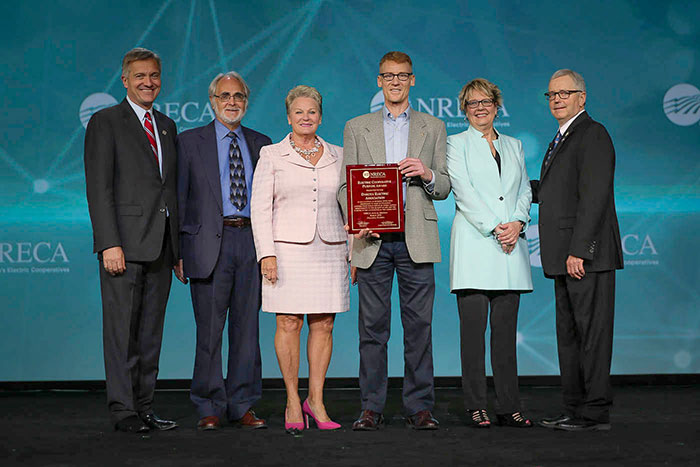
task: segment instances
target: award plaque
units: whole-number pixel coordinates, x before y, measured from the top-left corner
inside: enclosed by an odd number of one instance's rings
[[[404,228],[404,221],[402,175],[397,164],[372,164],[368,165],[346,165],[348,222],[350,229],[350,233],[357,233],[362,229],[368,229],[376,233],[403,232]]]

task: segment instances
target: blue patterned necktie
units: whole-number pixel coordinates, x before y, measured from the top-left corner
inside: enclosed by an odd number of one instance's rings
[[[228,136],[231,138],[229,150],[230,187],[230,201],[240,212],[247,204],[247,195],[245,175],[245,170],[239,146],[237,141],[238,137],[234,132],[229,132]]]
[[[547,167],[551,162],[552,156],[556,147],[560,141],[561,139],[561,135],[559,131],[558,130],[553,141],[550,149],[547,153],[546,158],[545,156],[544,166]]]

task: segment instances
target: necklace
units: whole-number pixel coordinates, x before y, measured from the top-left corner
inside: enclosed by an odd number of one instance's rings
[[[294,142],[290,133],[289,140],[291,145],[294,150],[307,161],[310,161],[315,155],[318,152],[321,145],[320,141],[316,137],[315,140],[314,147],[308,149],[304,149],[297,146]]]

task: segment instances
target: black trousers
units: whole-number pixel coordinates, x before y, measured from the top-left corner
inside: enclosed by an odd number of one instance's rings
[[[555,276],[556,319],[557,342],[565,411],[568,415],[584,418],[602,423],[609,423],[609,411],[612,404],[612,394],[610,380],[610,370],[612,357],[615,289],[615,271],[589,272],[580,280],[574,279],[566,275]]]
[[[163,245],[159,257],[151,262],[126,262],[126,270],[122,275],[113,276],[106,272],[102,261],[99,262],[103,315],[103,340],[107,397],[111,418],[114,423],[129,416],[151,414],[161,348],[165,312],[172,280],[172,268],[174,261],[168,228],[166,226]]]
[[[460,325],[462,380],[464,399],[464,405],[467,410],[485,409],[487,405],[487,389],[485,367],[485,334],[490,306],[491,342],[491,361],[497,401],[496,406],[497,413],[510,414],[520,411],[520,405],[517,370],[516,341],[517,319],[520,297],[520,293],[512,291],[460,290],[457,294],[457,301],[460,318]]]
[[[423,410],[432,410],[434,405],[434,390],[432,344],[432,317],[435,288],[433,263],[414,263],[410,257],[404,241],[383,241],[377,256],[370,269],[357,269],[359,300],[360,373],[359,380],[363,408],[381,413],[384,409],[387,392],[387,343],[389,339],[392,310],[391,300],[394,271],[397,276],[401,317],[404,334],[404,359],[403,404],[408,416]]]

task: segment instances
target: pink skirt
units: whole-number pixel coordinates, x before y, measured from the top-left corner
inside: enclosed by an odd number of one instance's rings
[[[297,314],[330,313],[343,312],[349,310],[349,278],[348,249],[347,242],[331,243],[322,240],[317,231],[311,243],[303,243],[275,242],[275,253],[277,258],[278,280],[274,285],[262,278],[262,308],[263,312]]]

